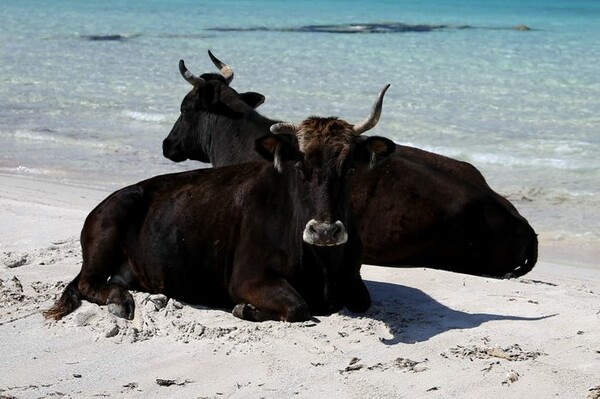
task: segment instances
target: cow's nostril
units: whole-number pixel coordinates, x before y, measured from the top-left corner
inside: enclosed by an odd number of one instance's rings
[[[332,237],[336,237],[340,235],[342,232],[342,230],[340,226],[336,224],[336,225],[333,226],[332,235]]]

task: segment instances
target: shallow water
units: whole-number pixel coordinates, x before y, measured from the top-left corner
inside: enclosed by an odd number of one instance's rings
[[[156,174],[198,167],[198,163],[173,164],[161,156],[161,142],[178,116],[180,101],[190,87],[180,77],[176,64],[181,57],[195,74],[214,70],[205,52],[209,48],[237,72],[233,85],[238,91],[256,90],[268,97],[260,112],[268,116],[298,121],[311,114],[337,115],[352,122],[363,119],[381,86],[391,82],[380,123],[373,133],[385,135],[401,143],[420,147],[471,162],[483,172],[492,187],[513,201],[544,239],[600,245],[600,55],[600,3],[593,1],[481,1],[437,0],[428,2],[406,1],[318,1],[288,2],[236,0],[218,2],[182,0],[76,2],[61,0],[45,3],[21,0],[3,2],[0,21],[0,173],[34,176],[113,189]],[[435,27],[414,32],[369,29],[369,24]],[[512,29],[521,23],[533,29],[526,31]],[[329,30],[315,32],[314,25],[327,25]]]

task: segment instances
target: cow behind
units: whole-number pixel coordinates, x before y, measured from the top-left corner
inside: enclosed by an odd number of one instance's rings
[[[310,118],[299,125],[280,123],[271,127],[273,133],[256,140],[256,151],[269,162],[256,162],[154,177],[117,191],[100,203],[87,217],[81,235],[83,262],[81,271],[67,287],[57,303],[46,313],[46,317],[58,319],[79,307],[81,299],[108,306],[109,312],[132,320],[134,313],[134,302],[129,289],[162,294],[191,303],[233,308],[234,316],[253,321],[273,320],[300,321],[309,319],[312,314],[328,314],[344,307],[356,312],[366,311],[370,304],[369,294],[360,276],[360,267],[362,262],[360,237],[348,205],[348,187],[351,173],[356,165],[389,155],[395,149],[392,141],[379,137],[364,138],[359,135],[373,126],[379,117],[385,88],[381,93],[369,119],[355,126],[336,118]]]
[[[408,146],[396,145],[395,153],[372,168],[358,165],[350,196],[351,207],[359,224],[364,246],[364,261],[376,265],[429,267],[463,273],[500,277],[524,275],[533,268],[537,260],[537,237],[533,229],[509,201],[491,189],[479,171],[470,164]],[[199,78],[189,72],[182,60],[179,65],[181,74],[194,87],[183,100],[181,114],[163,144],[163,154],[172,161],[198,160],[220,166],[249,161],[257,157],[251,143],[266,132],[269,125],[276,122],[259,114],[255,109],[265,98],[257,93],[238,93],[218,74],[206,74]],[[233,77],[232,70],[208,52],[223,76]]]

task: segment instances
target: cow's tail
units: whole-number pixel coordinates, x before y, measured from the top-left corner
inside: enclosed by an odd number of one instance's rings
[[[78,274],[73,281],[68,284],[60,297],[51,308],[45,311],[44,315],[46,319],[51,319],[58,320],[77,309],[81,304],[80,292],[77,287],[81,274]]]
[[[528,246],[525,250],[523,258],[520,265],[514,270],[515,277],[519,277],[524,275],[531,271],[537,262],[538,256],[538,240],[537,235],[534,230],[530,226],[530,235],[531,239],[529,241]]]

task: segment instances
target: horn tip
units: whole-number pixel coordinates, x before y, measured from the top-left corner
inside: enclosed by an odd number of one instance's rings
[[[279,122],[270,126],[270,129],[271,133],[276,134],[284,134],[293,135],[297,133],[299,129],[299,126],[293,123],[285,122]]]
[[[223,64],[219,59],[215,57],[211,50],[208,50],[208,53],[209,57],[215,66],[219,67],[217,68],[222,68]]]
[[[277,134],[280,127],[281,127],[281,123],[276,123],[272,125],[271,125],[269,129],[271,133],[276,134]]]

